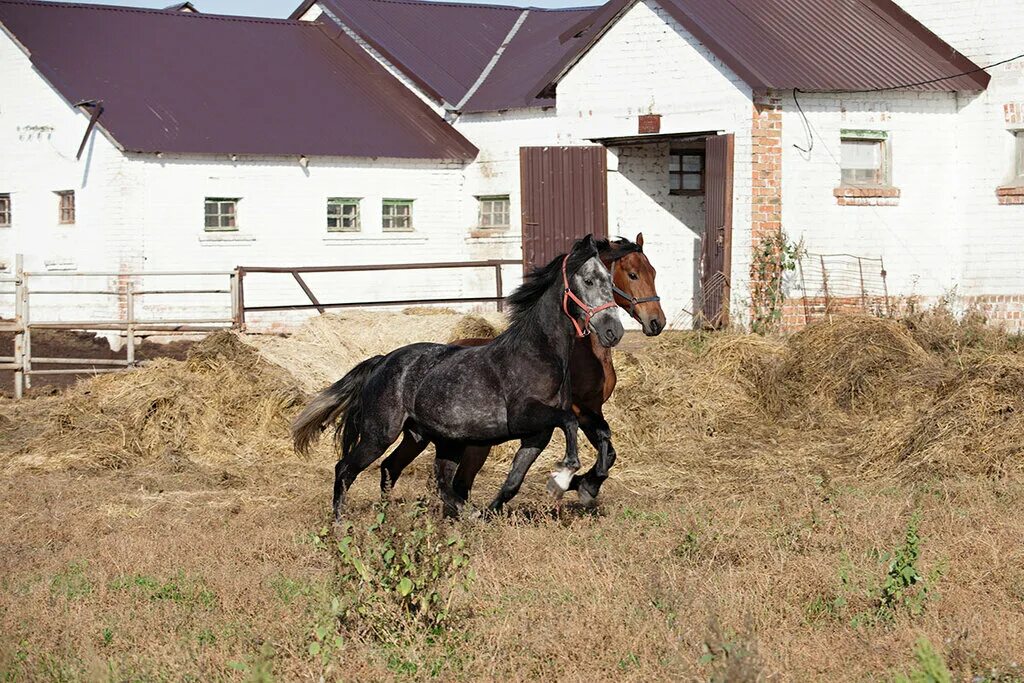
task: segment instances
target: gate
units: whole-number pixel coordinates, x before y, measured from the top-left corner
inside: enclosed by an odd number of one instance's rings
[[[706,153],[705,227],[701,247],[701,299],[698,313],[702,327],[717,329],[727,327],[729,320],[729,310],[732,224],[733,186],[734,134],[724,134],[706,138]]]
[[[606,149],[601,146],[577,146],[573,147],[521,147],[520,152],[523,237],[524,270],[546,264],[557,255],[568,251],[575,240],[589,233],[598,238],[606,238],[608,231],[607,169]]]

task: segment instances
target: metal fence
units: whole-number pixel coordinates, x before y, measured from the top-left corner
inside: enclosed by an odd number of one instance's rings
[[[829,315],[844,313],[859,313],[884,317],[892,316],[892,308],[887,286],[887,275],[882,257],[872,258],[846,254],[826,254],[806,253],[799,259],[796,273],[797,285],[802,293],[801,299],[805,324]]]
[[[136,352],[139,340],[147,336],[210,332],[230,328],[245,329],[246,313],[260,312],[316,310],[320,313],[336,308],[475,303],[494,303],[500,311],[505,296],[502,267],[523,265],[520,260],[497,260],[429,263],[298,267],[239,267],[232,271],[49,272],[28,272],[23,269],[23,257],[17,254],[13,275],[0,277],[0,297],[13,298],[13,317],[0,317],[0,333],[13,334],[13,356],[0,356],[0,371],[12,371],[14,375],[14,397],[21,398],[35,376],[117,372],[140,365]],[[313,273],[379,272],[448,269],[492,270],[494,278],[494,295],[321,302],[302,275]],[[41,330],[82,331],[116,333],[124,338],[125,358],[40,357],[32,354],[32,334]],[[252,305],[246,302],[244,282],[246,275],[255,273],[292,275],[309,301],[277,305]],[[72,320],[43,319],[32,312],[56,308],[48,305],[47,298],[56,296],[68,298],[89,297],[91,301],[108,299],[112,305],[98,307],[107,311],[116,311],[116,316],[91,316],[83,314]],[[159,297],[175,297],[170,309],[181,309],[183,298],[217,296],[214,306],[226,315],[202,317],[147,316],[145,311],[160,307],[145,303]],[[224,283],[213,286],[197,284],[203,280]],[[73,307],[62,303],[61,311]]]

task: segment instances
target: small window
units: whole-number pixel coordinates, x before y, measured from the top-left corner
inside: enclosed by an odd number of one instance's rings
[[[478,228],[485,230],[507,230],[510,226],[510,199],[508,195],[486,196],[478,197],[479,209]]]
[[[841,131],[841,182],[844,186],[867,187],[886,187],[891,185],[891,179],[889,153],[889,142],[884,131]]]
[[[392,232],[413,231],[413,223],[412,212],[413,200],[405,199],[384,199],[382,209],[382,229],[386,232]]]
[[[703,150],[674,150],[670,152],[669,165],[670,194],[695,195],[704,195],[705,183],[705,155]]]
[[[205,198],[205,231],[237,231],[237,214],[238,198]]]
[[[10,227],[12,224],[12,210],[11,197],[9,193],[2,193],[0,196],[0,227]]]
[[[72,189],[67,191],[58,191],[57,193],[59,200],[59,214],[58,218],[60,224],[74,224],[76,219],[75,204],[75,193]]]
[[[360,200],[356,198],[327,198],[327,228],[329,232],[355,232],[360,230]]]

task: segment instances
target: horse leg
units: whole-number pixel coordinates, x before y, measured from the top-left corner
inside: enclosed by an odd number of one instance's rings
[[[468,501],[471,489],[477,475],[490,453],[490,447],[482,446],[467,446],[463,452],[461,461],[456,471],[452,484],[454,492],[463,500]]]
[[[489,506],[490,511],[497,512],[512,498],[518,493],[527,472],[534,462],[550,441],[554,429],[550,429],[523,439],[519,450],[514,458],[511,468],[506,480]]]
[[[575,473],[581,466],[578,454],[578,433],[579,423],[575,414],[571,411],[562,411],[560,427],[565,435],[566,449],[563,461],[556,466],[556,470],[552,472],[548,482],[547,489],[548,493],[558,500],[568,488]]]
[[[382,498],[386,498],[404,470],[410,463],[424,451],[429,442],[417,434],[407,429],[403,433],[403,438],[399,445],[381,464],[381,481],[380,485]]]
[[[581,414],[580,421],[580,426],[587,438],[597,451],[598,456],[593,467],[583,475],[575,475],[570,483],[569,490],[578,490],[580,502],[587,507],[593,506],[602,484],[607,479],[609,471],[616,459],[617,455],[611,441],[610,427],[601,414],[590,411],[586,411]]]
[[[359,431],[359,439],[349,452],[343,454],[335,466],[335,476],[332,505],[336,522],[340,520],[340,516],[347,492],[357,476],[379,458],[395,440],[401,431],[401,426],[404,419],[402,413],[396,412],[391,415],[376,415],[370,420],[364,419]]]
[[[465,447],[458,442],[436,441],[435,473],[436,485],[444,507],[444,517],[458,517],[466,501],[464,497],[458,495],[454,490],[452,484]]]

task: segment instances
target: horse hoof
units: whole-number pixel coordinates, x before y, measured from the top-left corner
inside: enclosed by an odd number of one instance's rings
[[[583,485],[578,490],[578,498],[579,502],[584,508],[593,509],[597,507],[597,500]]]

